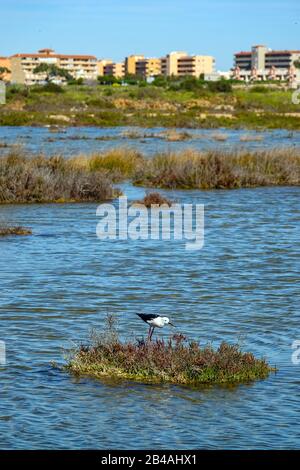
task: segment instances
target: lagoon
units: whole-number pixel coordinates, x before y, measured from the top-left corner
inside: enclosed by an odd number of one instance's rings
[[[70,448],[75,449],[146,449],[176,449],[285,448],[294,449],[299,446],[300,430],[298,415],[300,366],[292,363],[292,343],[299,338],[300,210],[299,205],[300,187],[270,187],[266,188],[210,191],[163,191],[164,195],[181,203],[205,204],[205,245],[200,251],[185,251],[183,240],[120,240],[100,241],[96,236],[97,204],[48,204],[0,206],[0,221],[31,227],[34,233],[26,238],[6,237],[0,240],[0,340],[6,341],[7,365],[0,367],[0,449]],[[241,343],[244,350],[249,350],[259,357],[263,356],[279,370],[265,380],[238,386],[189,388],[169,385],[146,385],[129,382],[99,381],[86,378],[78,379],[51,366],[51,360],[64,365],[64,350],[87,339],[91,328],[101,328],[108,312],[118,317],[122,335],[132,338],[146,335],[146,328],[134,314],[141,311],[145,313],[159,313],[171,316],[175,323],[182,323],[181,332],[203,343],[212,342],[216,347],[222,340]],[[121,187],[130,201],[143,198],[144,189],[125,184]],[[157,333],[166,337],[166,330]]]
[[[300,147],[300,131],[275,130],[261,131],[250,131],[239,129],[235,130],[223,129],[176,129],[180,133],[185,132],[192,137],[182,141],[169,141],[164,138],[165,128],[137,128],[115,127],[111,128],[81,127],[50,128],[44,127],[12,127],[2,126],[0,130],[0,155],[8,152],[12,145],[19,145],[30,153],[44,153],[48,155],[59,154],[66,156],[76,155],[80,153],[88,154],[105,151],[112,148],[123,146],[139,149],[144,155],[151,155],[163,151],[180,151],[187,148],[193,148],[199,150],[217,149],[229,150],[233,148],[264,149],[283,147]],[[155,137],[137,137],[138,135],[145,136],[155,135]],[[129,136],[134,134],[135,138]]]

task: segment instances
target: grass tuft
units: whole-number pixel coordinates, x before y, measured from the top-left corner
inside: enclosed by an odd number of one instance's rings
[[[2,226],[4,225],[0,226],[0,237],[4,236],[17,235],[22,236],[26,235],[30,235],[32,234],[32,230],[31,229],[20,226]]]

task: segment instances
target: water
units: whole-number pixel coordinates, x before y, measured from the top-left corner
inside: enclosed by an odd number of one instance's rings
[[[80,153],[90,153],[104,151],[115,147],[126,146],[137,149],[148,155],[153,155],[155,152],[173,150],[179,151],[188,148],[203,150],[217,148],[226,150],[234,148],[248,148],[252,149],[263,148],[294,147],[300,147],[300,131],[277,130],[260,132],[241,130],[219,129],[178,129],[187,132],[194,138],[179,142],[169,142],[162,138],[124,138],[124,133],[131,129],[137,132],[149,134],[158,134],[166,130],[162,128],[141,129],[137,128],[98,128],[94,127],[70,128],[62,128],[55,132],[51,132],[47,127],[0,127],[0,144],[6,144],[10,146],[14,144],[20,145],[30,153],[42,152],[49,155],[54,154],[72,155]],[[0,145],[0,155],[8,152],[11,147],[4,147]],[[226,137],[223,141],[216,140],[216,136],[221,135]],[[250,137],[249,141],[240,141],[245,137]],[[109,140],[98,140],[104,138]]]
[[[299,406],[300,365],[292,365],[292,341],[299,339],[299,276],[300,264],[299,227],[300,215],[299,206],[300,188],[235,189],[231,191],[178,191],[165,193],[180,202],[204,203],[206,212],[205,248],[197,252],[185,251],[183,241],[100,241],[95,237],[96,204],[34,205],[0,206],[0,220],[32,227],[34,235],[27,237],[7,237],[0,240],[0,274],[1,284],[0,307],[0,339],[5,340],[7,349],[7,366],[0,368],[0,449],[70,448],[74,449],[203,448],[298,448],[300,439]],[[86,339],[92,327],[101,327],[108,311],[118,316],[122,335],[146,334],[147,327],[134,314],[141,311],[168,314],[183,333],[204,343],[211,340],[216,347],[222,340],[233,342],[242,341],[243,348],[266,358],[280,369],[265,380],[234,387],[201,387],[194,389],[171,385],[147,385],[125,382],[98,381],[87,378],[78,379],[51,367],[50,361],[64,362],[62,349]],[[131,200],[140,199],[144,190],[125,186],[125,191]]]

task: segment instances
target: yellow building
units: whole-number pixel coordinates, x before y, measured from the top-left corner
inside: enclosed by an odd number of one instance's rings
[[[161,59],[155,58],[146,58],[148,59],[143,59],[136,62],[136,71],[135,75],[137,75],[145,78],[149,77],[153,77],[161,75],[162,71],[161,66]]]
[[[11,82],[29,85],[39,83],[45,79],[46,75],[44,74],[34,74],[34,69],[41,64],[52,64],[69,72],[70,75],[75,79],[82,78],[88,80],[96,80],[98,75],[97,68],[97,60],[95,56],[89,55],[68,55],[58,54],[51,49],[42,49],[35,53],[19,53],[10,57],[11,67]]]
[[[103,76],[105,75],[105,71],[107,66],[113,64],[113,61],[110,59],[101,59],[103,60],[98,60],[97,64],[97,68],[98,76]]]
[[[210,56],[196,55],[191,56],[183,51],[178,52],[172,52],[165,57],[161,59],[161,69],[163,75],[172,76],[182,76],[189,75],[193,76],[198,77],[202,74],[210,74],[214,72],[215,66],[215,61],[214,57]]]
[[[137,62],[144,60],[144,55],[131,55],[125,58],[125,73],[129,75],[136,75],[137,73],[136,66]]]
[[[2,67],[10,71],[8,72],[6,72],[1,75],[1,80],[8,82],[11,80],[11,63],[9,58],[7,57],[1,57],[0,55],[0,67]]]
[[[125,74],[125,66],[124,62],[113,62],[112,60],[108,59],[106,60],[99,60],[97,64],[98,70],[98,74],[99,76],[103,76],[108,75],[113,76],[116,78],[123,78]]]

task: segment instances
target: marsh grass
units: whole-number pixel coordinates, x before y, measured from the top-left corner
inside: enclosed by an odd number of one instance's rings
[[[216,349],[209,345],[201,346],[197,341],[190,341],[182,334],[173,335],[169,340],[158,339],[150,343],[142,340],[122,342],[113,321],[110,317],[108,326],[101,332],[93,331],[89,344],[83,344],[71,352],[66,368],[72,373],[79,376],[87,375],[97,378],[128,379],[142,382],[186,384],[194,385],[203,384],[240,383],[265,378],[275,369],[270,367],[264,359],[256,359],[252,353],[243,353],[238,345],[231,345],[224,342]]]
[[[300,185],[300,151],[296,149],[279,149],[275,150],[262,150],[256,151],[240,150],[230,151],[216,150],[201,152],[188,149],[178,153],[163,153],[157,154],[151,159],[145,160],[144,165],[136,171],[134,183],[148,187],[172,189],[231,189],[249,187],[280,185]]]
[[[113,184],[130,179],[133,184],[153,188],[178,189],[231,189],[262,186],[300,186],[300,150],[292,148],[252,151],[245,150],[223,151],[224,150],[199,151],[188,149],[177,153],[173,152],[158,153],[151,158],[142,155],[136,150],[128,148],[116,148],[103,153],[88,155],[79,155],[68,159],[61,156],[27,155],[20,147],[12,150],[0,158],[0,203],[65,202],[103,201],[117,197],[121,193]]]
[[[90,171],[95,172],[93,171],[105,170],[111,173],[115,182],[126,178],[132,177],[140,166],[142,166],[143,162],[143,156],[137,151],[126,147],[124,148],[116,148],[109,151],[103,154],[95,154],[88,158],[88,164]]]
[[[64,158],[60,156],[46,157],[43,155],[33,156],[29,156],[20,151],[12,151],[7,156],[3,156],[0,160],[0,203],[21,203],[44,202],[65,202],[100,201],[113,198],[117,193],[112,186],[111,178],[106,171],[100,169],[92,171],[85,167],[77,167],[73,161]]]

